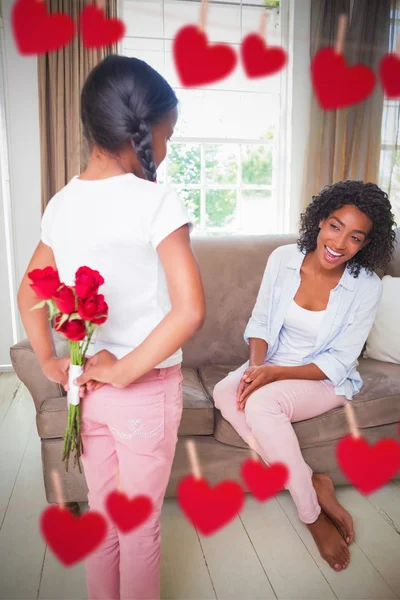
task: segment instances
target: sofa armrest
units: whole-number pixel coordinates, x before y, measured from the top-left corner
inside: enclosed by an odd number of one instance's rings
[[[37,358],[30,344],[29,340],[25,339],[11,347],[10,352],[11,363],[18,378],[25,384],[33,399],[37,412],[39,411],[42,404],[46,399],[53,398],[59,398],[66,395],[64,388],[59,384],[50,381],[46,378],[41,369]],[[56,350],[58,356],[65,355],[65,349],[62,344],[55,342]]]

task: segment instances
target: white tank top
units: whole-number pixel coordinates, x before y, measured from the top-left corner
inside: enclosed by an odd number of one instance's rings
[[[141,344],[171,309],[170,299],[164,270],[157,253],[157,247],[168,235],[185,224],[192,228],[187,209],[174,190],[136,177],[129,173],[101,180],[89,181],[75,177],[49,201],[42,219],[42,241],[52,248],[61,279],[66,285],[73,285],[76,270],[83,265],[99,271],[106,281],[99,291],[109,306],[109,318],[99,329],[94,344],[89,347],[89,356],[105,348],[121,358]],[[157,367],[169,367],[182,362],[182,352],[180,348]]]
[[[269,362],[282,366],[298,366],[303,364],[302,362],[305,356],[309,355],[315,348],[317,337],[325,311],[311,311],[301,307],[293,300],[289,308],[279,335],[279,340],[278,349]]]

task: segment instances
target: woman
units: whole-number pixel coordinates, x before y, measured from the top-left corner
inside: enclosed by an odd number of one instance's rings
[[[395,239],[393,214],[387,195],[374,184],[357,181],[343,181],[324,188],[301,216],[300,238],[296,244],[279,247],[269,257],[255,306],[244,335],[250,351],[250,360],[216,385],[214,392],[215,404],[244,440],[253,446],[266,463],[284,462],[289,470],[288,489],[296,505],[300,519],[308,526],[323,557],[337,572],[347,567],[350,557],[348,546],[354,538],[353,524],[350,514],[337,502],[331,478],[325,475],[314,475],[302,456],[299,444],[291,423],[315,417],[343,405],[361,390],[362,381],[357,369],[357,361],[374,320],[381,294],[381,281],[374,272],[377,268],[384,269],[392,257]]]

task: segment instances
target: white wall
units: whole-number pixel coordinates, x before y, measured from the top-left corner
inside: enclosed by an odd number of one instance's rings
[[[20,56],[14,43],[11,25],[11,10],[14,0],[1,0],[4,30],[4,51],[2,56],[5,85],[4,89],[6,121],[8,144],[8,153],[10,188],[10,197],[13,240],[11,244],[15,259],[15,289],[17,289],[33,252],[39,240],[41,215],[40,151],[37,68],[37,57]],[[18,340],[24,335],[22,327],[18,318],[17,329]],[[0,262],[3,271],[3,255]],[[4,349],[0,347],[0,351],[4,354]],[[0,342],[2,347],[5,342]]]
[[[12,286],[12,279],[8,276],[12,270],[12,259],[10,254],[9,233],[10,228],[6,226],[10,221],[10,200],[9,187],[8,164],[6,149],[6,134],[4,107],[4,88],[3,63],[0,59],[0,328],[1,332],[0,339],[0,369],[3,370],[10,363],[8,348],[12,345],[16,335],[15,323],[13,324],[12,298],[14,297]],[[2,22],[0,20],[0,55],[4,56],[4,46]]]

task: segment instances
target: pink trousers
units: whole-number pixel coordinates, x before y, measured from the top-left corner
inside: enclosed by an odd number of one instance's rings
[[[225,418],[234,428],[246,443],[250,443],[253,438],[256,451],[266,463],[283,462],[289,469],[289,479],[286,487],[289,491],[296,505],[300,519],[305,523],[312,523],[317,519],[321,511],[312,482],[312,470],[303,459],[298,440],[291,423],[315,417],[345,404],[347,397],[336,395],[334,388],[331,384],[325,381],[297,380],[284,380],[266,385],[252,393],[247,401],[244,412],[238,411],[236,403],[238,387],[243,373],[249,367],[246,363],[217,384],[213,392],[215,404]]]
[[[85,564],[88,596],[88,600],[157,600],[160,596],[160,533],[159,518],[175,452],[177,434],[182,412],[181,367],[177,365],[169,368],[154,369],[130,386],[119,389],[106,385],[82,399],[82,438],[84,446],[82,461],[89,492],[88,497],[90,510],[100,511],[108,522],[108,532],[106,538],[99,548],[87,557]],[[138,528],[126,534],[119,532],[107,515],[105,501],[109,493],[117,489],[118,479],[121,491],[131,498],[138,495],[148,495],[152,499],[154,511],[150,518]]]

